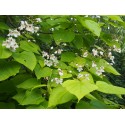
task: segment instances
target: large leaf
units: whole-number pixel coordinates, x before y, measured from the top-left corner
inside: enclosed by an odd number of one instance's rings
[[[42,77],[46,77],[51,75],[52,73],[52,69],[48,67],[41,68],[39,64],[37,64],[34,70],[35,70],[35,73],[37,77],[37,79],[40,79]]]
[[[34,54],[35,53],[24,51],[20,53],[15,53],[13,54],[13,58],[18,62],[22,64],[31,70],[33,70],[35,68],[36,64],[36,58]]]
[[[96,84],[98,87],[98,91],[109,94],[125,94],[125,88],[119,87],[112,85],[109,84],[105,82],[101,81],[97,81]]]
[[[64,62],[70,62],[74,60],[76,56],[75,55],[73,52],[66,52],[62,53],[61,57],[61,61]]]
[[[118,22],[122,22],[124,21],[120,18],[121,17],[116,15],[107,16],[113,20],[120,21]]]
[[[54,32],[53,35],[55,41],[58,45],[60,42],[70,42],[74,39],[75,35],[74,32],[70,31],[63,30],[59,30],[58,32],[58,30]]]
[[[16,102],[17,100],[19,104],[22,105],[38,104],[39,104],[44,101],[44,99],[41,95],[41,94],[40,90],[34,89],[36,90],[31,91],[27,90],[28,91],[23,90],[25,91],[19,91],[18,94],[13,97],[14,100],[15,98]]]
[[[24,50],[33,52],[39,54],[38,50],[39,51],[40,50],[39,46],[36,46],[38,45],[32,42],[25,41],[21,41],[20,44],[20,48],[22,48]]]
[[[83,26],[89,30],[94,34],[99,37],[100,35],[101,29],[99,24],[94,21],[90,20],[87,20],[80,18],[80,21]]]
[[[84,83],[80,81],[75,79],[76,80],[69,80],[65,81],[62,85],[65,89],[66,87],[66,90],[75,95],[78,99],[79,100],[84,97],[84,96],[97,89],[98,87],[97,86],[87,82],[84,82]]]
[[[8,62],[4,60],[0,60],[0,81],[4,80],[10,77],[10,76],[14,76],[19,72],[20,66],[17,62],[13,62],[12,60],[12,62]]]
[[[69,101],[72,99],[73,99],[74,95],[73,95],[66,90],[66,89],[61,86],[57,86],[59,87],[54,88],[50,94],[48,107],[56,106],[56,105],[68,102]]]
[[[12,52],[4,47],[3,47],[1,43],[0,44],[0,59],[9,58],[12,54]]]
[[[17,84],[17,88],[30,89],[36,86],[41,85],[40,82],[41,81],[39,81],[35,78],[31,78],[29,79],[18,85]]]

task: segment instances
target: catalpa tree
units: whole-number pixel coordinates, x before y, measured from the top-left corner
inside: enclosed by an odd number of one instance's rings
[[[107,98],[107,94],[111,97],[116,97],[122,100],[122,97],[125,93],[125,87],[116,85],[110,80],[109,76],[117,77],[123,75],[116,70],[116,55],[121,55],[123,51],[121,47],[123,44],[123,37],[125,26],[124,17],[116,16],[86,16],[82,15],[72,16],[58,16],[42,15],[40,16],[1,16],[0,21],[0,93],[1,97],[0,100],[0,108],[28,108],[32,109],[37,108],[43,109],[54,108],[96,108],[120,108],[125,106],[119,103],[114,100]]]

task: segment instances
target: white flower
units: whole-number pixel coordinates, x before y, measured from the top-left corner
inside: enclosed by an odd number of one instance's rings
[[[61,54],[63,50],[62,49],[58,49],[57,52],[59,54]]]
[[[27,24],[26,26],[26,30],[32,33],[34,33],[34,28],[33,24]]]
[[[110,51],[108,54],[108,57],[111,57],[112,55],[112,53]]]
[[[56,59],[54,60],[53,61],[54,66],[58,66],[56,65],[60,62]]]
[[[63,76],[63,71],[60,69],[58,69],[60,77],[61,76]]]
[[[53,54],[51,54],[50,57],[50,59],[54,61],[54,60],[58,58]]]
[[[44,60],[45,65],[47,65],[49,67],[53,65],[53,64],[52,60]]]
[[[42,22],[41,18],[36,18],[36,20],[35,18],[36,22]]]
[[[115,44],[114,46],[113,44],[113,50],[119,53],[121,53],[121,48],[116,48]]]
[[[16,30],[18,29],[12,30],[13,29],[9,29],[9,34],[6,36],[12,36],[16,37],[20,36],[20,32],[18,31]]]
[[[54,28],[49,29],[52,31],[54,31]]]
[[[39,27],[34,27],[34,32],[37,33],[39,29]]]
[[[86,52],[88,51],[84,52],[83,57],[87,57],[88,56],[88,52]]]
[[[92,63],[92,67],[96,67],[97,66],[93,60]]]
[[[62,78],[56,78],[53,80],[57,83],[55,84],[62,84],[63,80]]]
[[[59,52],[56,51],[53,53],[57,54]]]
[[[90,80],[89,75],[90,74],[86,74],[84,75],[87,80]]]
[[[82,76],[84,75],[79,73],[77,77],[78,79],[84,77]]]
[[[3,42],[2,46],[4,46],[9,49],[13,51],[15,51],[17,47],[18,48],[19,47],[15,40],[16,39],[14,39],[11,37],[10,37],[5,41]]]
[[[44,51],[42,51],[42,56],[45,57],[49,54],[48,53]]]
[[[61,45],[65,46],[68,44],[64,43]]]
[[[53,49],[53,45],[50,49],[52,50]]]
[[[102,74],[104,71],[104,67],[102,66],[101,65],[100,69],[96,68],[97,69],[96,73],[98,76],[102,75]]]
[[[81,72],[83,70],[82,66],[78,66],[77,70],[79,71],[77,72]]]
[[[98,56],[98,51],[96,49],[92,49],[93,54],[94,56]]]
[[[101,56],[103,56],[103,52],[101,51],[99,52]]]
[[[21,26],[17,29],[22,30],[26,27],[27,22],[25,21],[21,21]]]

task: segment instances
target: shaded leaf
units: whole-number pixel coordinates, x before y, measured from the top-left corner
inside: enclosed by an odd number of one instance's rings
[[[20,66],[18,63],[13,61],[9,62],[8,62],[4,60],[0,60],[0,81],[2,81],[10,77],[10,76],[14,76],[19,72]]]

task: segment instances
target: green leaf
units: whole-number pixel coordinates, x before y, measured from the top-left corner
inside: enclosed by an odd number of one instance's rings
[[[63,52],[61,55],[61,61],[64,62],[70,62],[74,60],[76,56],[75,57],[75,53],[71,52]]]
[[[24,50],[33,52],[37,54],[39,54],[39,52],[38,52],[40,49],[38,45],[32,42],[25,41],[21,41],[20,44],[20,48],[22,48]]]
[[[89,30],[94,34],[99,37],[100,35],[101,29],[99,24],[94,21],[90,20],[84,20],[81,18],[80,17],[80,21],[83,26]]]
[[[44,99],[41,95],[41,94],[40,90],[34,89],[36,90],[31,91],[27,90],[28,91],[19,91],[18,94],[17,94],[12,98],[15,99],[17,101],[19,101],[17,102],[21,105],[27,105],[36,104],[37,105],[44,101]]]
[[[38,105],[31,105],[26,108],[28,109],[47,109],[48,105],[48,101],[45,101],[43,102]]]
[[[86,59],[78,56],[72,60],[74,61],[70,63],[71,66],[77,68],[76,64],[80,65],[81,66],[82,66],[83,68],[86,63]]]
[[[17,88],[28,89],[30,89],[36,86],[41,85],[40,81],[39,81],[35,78],[31,78],[29,79],[18,85],[17,84]]]
[[[13,58],[18,62],[22,64],[28,68],[33,71],[34,67],[35,69],[36,63],[36,58],[34,54],[35,53],[24,51],[20,53],[13,53]]]
[[[9,58],[12,54],[12,52],[4,47],[3,48],[2,43],[0,43],[0,59],[2,59]]]
[[[119,87],[112,85],[109,84],[105,82],[101,81],[97,81],[96,84],[98,87],[98,91],[109,94],[125,94],[125,88]]]
[[[104,66],[104,70],[107,72],[112,73],[115,75],[121,75],[115,70],[117,69],[114,69],[111,65],[107,63],[108,62],[103,59],[100,59],[99,64],[102,66]]]
[[[79,73],[83,75],[84,76],[78,79],[84,83],[86,82],[87,84],[87,82],[93,84],[94,84],[94,82],[93,78],[91,74],[87,72],[81,72]],[[86,75],[87,75],[87,76],[86,77]]]
[[[77,49],[81,49],[83,46],[83,40],[82,35],[76,35],[74,40],[73,43]]]
[[[3,22],[0,22],[0,30],[8,30],[9,28],[10,27]]]
[[[63,71],[63,75],[59,77],[62,78],[68,78],[72,77],[72,74],[67,73],[67,70],[61,70]]]
[[[65,89],[66,87],[66,90],[70,92],[70,93],[75,95],[78,99],[78,101],[86,95],[95,90],[98,88],[97,86],[87,82],[84,82],[84,83],[80,81],[75,79],[76,80],[69,80],[65,81],[62,85]]]
[[[41,68],[39,64],[37,64],[34,70],[35,72],[36,77],[37,75],[37,79],[41,79],[39,78],[44,77],[51,76],[52,72],[52,69],[48,67]]]
[[[12,60],[12,62],[8,62],[4,60],[0,60],[0,81],[2,81],[10,77],[10,76],[14,76],[19,72],[20,66],[17,62],[13,62]]]
[[[56,43],[58,44],[62,42],[70,42],[74,39],[75,35],[74,32],[70,31],[62,30],[56,30],[58,31],[54,31],[53,36]]]
[[[59,87],[54,88],[50,94],[49,100],[48,107],[56,106],[56,105],[65,103],[73,99],[74,96],[67,91],[66,89],[61,86],[57,86]]]
[[[122,22],[124,21],[120,18],[121,17],[116,15],[107,16],[113,20],[120,21],[118,22]]]

